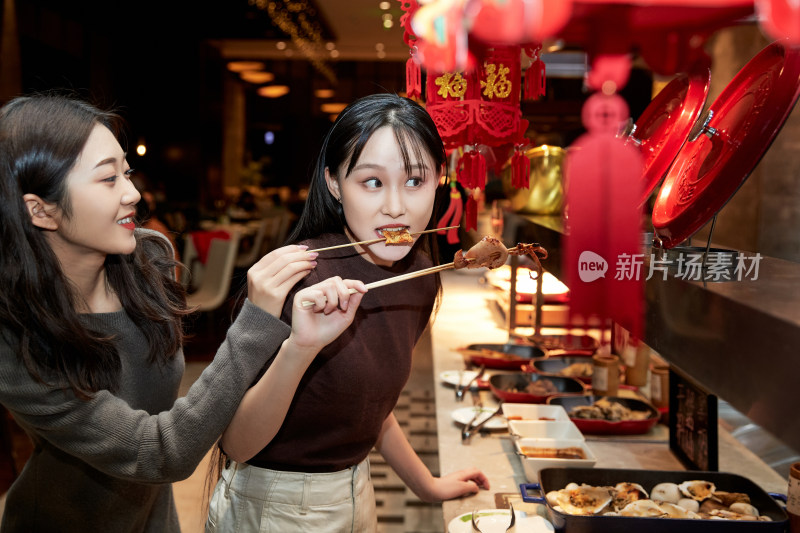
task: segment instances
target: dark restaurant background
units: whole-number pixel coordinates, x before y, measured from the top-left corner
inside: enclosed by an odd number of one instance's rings
[[[319,41],[324,70],[304,56],[269,14],[267,0],[222,0],[190,3],[148,0],[125,2],[34,0],[4,0],[5,11],[16,5],[16,17],[3,16],[4,40],[16,30],[19,49],[19,92],[64,87],[73,88],[104,104],[116,105],[129,122],[130,164],[162,189],[172,209],[183,211],[191,225],[195,218],[213,217],[232,200],[231,191],[246,186],[289,189],[294,212],[302,208],[302,192],[321,139],[336,112],[322,110],[323,103],[345,104],[361,96],[379,91],[404,92],[408,46],[402,41],[401,3],[391,0],[381,9],[379,0],[279,0],[273,3],[288,12],[287,6],[301,6]],[[800,225],[800,160],[793,140],[800,132],[800,124],[794,113],[750,177],[718,216],[713,236],[717,244],[800,262],[800,235],[787,229]],[[527,134],[533,145],[546,143],[566,147],[583,131],[579,113],[587,94],[582,84],[586,57],[566,43],[564,49],[544,59],[548,66],[547,93],[541,100],[522,103],[522,115],[532,123]],[[712,59],[712,82],[707,107],[743,65],[770,41],[752,20],[723,29],[708,40],[706,48]],[[276,78],[270,83],[289,86],[288,94],[274,99],[258,96],[259,83],[247,83],[226,68],[229,60],[258,60]],[[667,81],[653,77],[645,64],[637,58],[630,82],[622,91],[634,120],[651,99],[654,87]],[[148,147],[144,157],[136,156],[134,148],[141,141]],[[331,97],[321,98],[316,95],[319,89],[331,89]],[[392,15],[392,28],[381,27],[386,15]],[[697,234],[698,240],[707,237],[708,226]],[[288,42],[286,50],[275,49],[279,42]],[[8,44],[0,65],[8,61]],[[273,144],[264,142],[269,132]],[[0,97],[10,98],[7,89]]]

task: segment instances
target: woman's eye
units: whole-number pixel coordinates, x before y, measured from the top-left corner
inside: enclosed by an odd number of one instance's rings
[[[135,170],[132,168],[129,169],[124,172],[126,173],[124,173],[127,178],[129,178],[134,174]]]
[[[102,180],[103,182],[107,182],[112,183],[116,181],[117,177],[116,175],[112,175],[114,176],[110,176]]]
[[[422,185],[424,180],[422,178],[416,177],[412,177],[414,178],[409,178],[406,183],[407,186],[412,187],[418,187]]]
[[[364,181],[364,185],[368,188],[378,188],[382,186],[382,185],[379,179],[375,178],[371,178]]]

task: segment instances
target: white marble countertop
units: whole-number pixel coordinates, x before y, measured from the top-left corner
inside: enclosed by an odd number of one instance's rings
[[[502,324],[502,316],[494,309],[495,289],[479,283],[483,270],[444,271],[442,278],[444,289],[441,307],[433,323],[433,367],[435,383],[436,412],[441,475],[470,466],[479,467],[489,478],[491,486],[475,495],[445,502],[443,508],[445,524],[455,517],[474,510],[496,508],[495,493],[519,493],[519,484],[527,482],[521,462],[515,453],[514,444],[507,432],[500,430],[474,435],[468,444],[461,443],[461,427],[452,420],[451,413],[458,408],[472,405],[468,393],[463,402],[456,402],[453,387],[442,382],[438,377],[443,371],[464,369],[462,355],[453,349],[472,343],[505,343],[509,334]],[[670,453],[667,442],[626,442],[622,439],[612,441],[586,439],[597,458],[596,467],[611,468],[635,468],[661,470],[683,470],[683,465]],[[732,437],[721,427],[719,433],[719,470],[741,475],[750,479],[766,491],[786,493],[788,482]],[[490,391],[482,391],[480,396],[485,407],[498,403]]]

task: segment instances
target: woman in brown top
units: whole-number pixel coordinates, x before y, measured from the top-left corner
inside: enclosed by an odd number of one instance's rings
[[[284,382],[258,382],[248,392],[220,442],[229,459],[211,502],[206,531],[376,531],[375,499],[369,475],[368,454],[375,447],[409,487],[424,501],[442,501],[489,488],[485,475],[475,468],[434,477],[410,446],[392,411],[410,373],[412,349],[428,323],[440,286],[438,276],[424,276],[399,284],[373,290],[365,294],[352,325],[322,351],[314,361]],[[411,100],[386,93],[358,99],[340,114],[324,141],[304,211],[289,241],[315,248],[380,238],[390,231],[418,232],[433,227],[434,198],[446,160],[443,145],[432,119],[423,108]],[[320,252],[316,270],[294,288],[298,291],[321,276],[337,275],[370,282],[431,266],[437,256],[428,235],[414,243],[393,245],[383,242]],[[285,387],[298,387],[284,417],[276,417],[276,396]],[[285,306],[282,318],[289,321],[294,314],[290,306]]]

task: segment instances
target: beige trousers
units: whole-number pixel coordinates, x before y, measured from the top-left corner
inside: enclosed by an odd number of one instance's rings
[[[369,463],[366,459],[357,465],[342,471],[327,473],[311,473],[278,471],[251,466],[231,461],[223,471],[209,505],[209,513],[205,529],[206,533],[293,533],[298,532],[329,533],[375,533],[377,529],[377,519],[374,491],[370,477]]]

